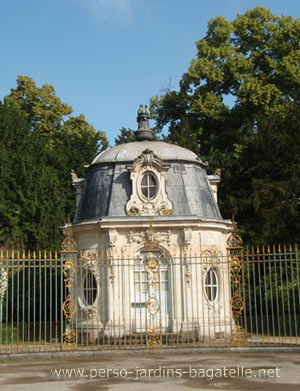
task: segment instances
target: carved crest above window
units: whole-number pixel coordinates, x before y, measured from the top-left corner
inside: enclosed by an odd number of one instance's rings
[[[166,191],[166,175],[170,166],[163,163],[161,159],[153,153],[150,149],[146,149],[139,157],[135,159],[132,165],[127,167],[130,173],[130,177],[132,181],[132,194],[126,206],[126,214],[133,216],[143,216],[164,215],[168,215],[172,214],[173,209],[171,201],[168,198]]]

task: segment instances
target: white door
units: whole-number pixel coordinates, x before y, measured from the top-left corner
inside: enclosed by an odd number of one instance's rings
[[[141,259],[135,261],[134,268],[132,272],[132,282],[131,287],[132,291],[131,298],[131,309],[132,329],[136,332],[143,332],[152,330],[153,327],[158,330],[165,331],[169,326],[169,311],[170,307],[169,282],[169,275],[168,264],[158,259],[156,268],[152,273],[147,266],[147,260]]]

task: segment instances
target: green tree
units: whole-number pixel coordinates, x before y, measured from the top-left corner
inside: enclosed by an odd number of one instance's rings
[[[76,117],[71,116],[72,110],[70,106],[62,102],[55,94],[54,87],[47,85],[38,88],[32,78],[19,76],[17,80],[17,88],[12,90],[0,105],[0,194],[0,237],[2,245],[9,246],[20,246],[37,249],[44,248],[58,248],[62,238],[60,226],[64,224],[69,216],[73,216],[75,209],[75,195],[72,187],[70,173],[73,168],[81,176],[85,174],[83,166],[91,161],[97,153],[106,148],[108,144],[105,133],[96,131],[86,120],[82,114]]]
[[[266,8],[258,7],[236,17],[231,23],[221,16],[209,21],[207,35],[197,42],[197,57],[193,59],[187,72],[183,74],[178,91],[170,91],[163,95],[152,97],[151,107],[156,117],[157,128],[168,126],[170,141],[191,149],[210,163],[211,170],[221,167],[223,171],[223,178],[220,188],[220,204],[223,215],[228,218],[235,211],[245,239],[249,241],[258,241],[299,240],[299,221],[298,199],[300,195],[299,181],[295,173],[300,172],[299,150],[300,144],[299,131],[300,65],[300,20],[287,16],[275,16]]]
[[[135,141],[135,137],[134,132],[132,129],[123,127],[120,129],[120,133],[115,139],[115,145],[118,145],[126,143]]]

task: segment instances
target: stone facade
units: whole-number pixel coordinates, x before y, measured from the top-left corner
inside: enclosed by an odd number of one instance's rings
[[[217,185],[220,179],[219,175],[207,176],[206,165],[192,152],[179,147],[160,142],[151,141],[151,130],[147,128],[148,115],[140,111],[139,118],[143,128],[137,136],[138,141],[113,148],[100,154],[87,169],[87,176],[84,180],[73,176],[73,183],[76,188],[77,211],[72,228],[74,237],[81,252],[80,262],[73,294],[77,299],[77,318],[76,327],[88,338],[97,338],[101,335],[112,336],[124,336],[156,329],[163,333],[192,333],[198,338],[231,334],[232,320],[230,301],[230,275],[226,260],[228,236],[232,226],[231,221],[222,219],[217,203]]]

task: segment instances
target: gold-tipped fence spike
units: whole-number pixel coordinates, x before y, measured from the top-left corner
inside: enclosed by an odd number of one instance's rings
[[[31,252],[32,251],[28,250],[28,258],[30,261],[31,257]]]
[[[281,253],[282,252],[281,247],[281,245],[279,243],[278,249],[278,253]]]
[[[38,254],[38,259],[41,260],[42,254],[41,256],[41,251],[39,251]]]
[[[6,258],[9,259],[9,252],[10,251],[6,250]]]
[[[57,262],[58,257],[57,250],[55,250],[55,253],[54,257]]]
[[[50,250],[49,255],[49,259],[52,260],[52,250]]]
[[[26,253],[24,249],[22,251],[22,257],[24,261],[26,258]]]
[[[1,250],[0,255],[0,259],[3,260],[4,259],[4,255],[3,250]]]
[[[262,248],[262,252],[264,258],[265,256],[265,247],[263,244]]]
[[[47,253],[45,249],[44,251],[44,260],[48,259],[47,258]]]
[[[268,254],[272,253],[271,252],[270,249],[270,244],[269,246],[268,244],[267,249]]]
[[[289,246],[289,252],[292,253],[293,251],[291,243]]]
[[[260,255],[260,250],[258,245],[257,244],[256,250],[256,254],[259,255]]]
[[[273,254],[276,254],[276,248],[274,243],[273,246]]]
[[[285,254],[287,252],[287,248],[286,244],[283,245],[284,251]]]
[[[21,251],[17,250],[17,259],[20,259],[20,252]]]
[[[34,251],[33,254],[33,259],[36,260],[36,251]]]
[[[12,250],[11,255],[12,261],[15,257],[15,255],[14,250]]]

